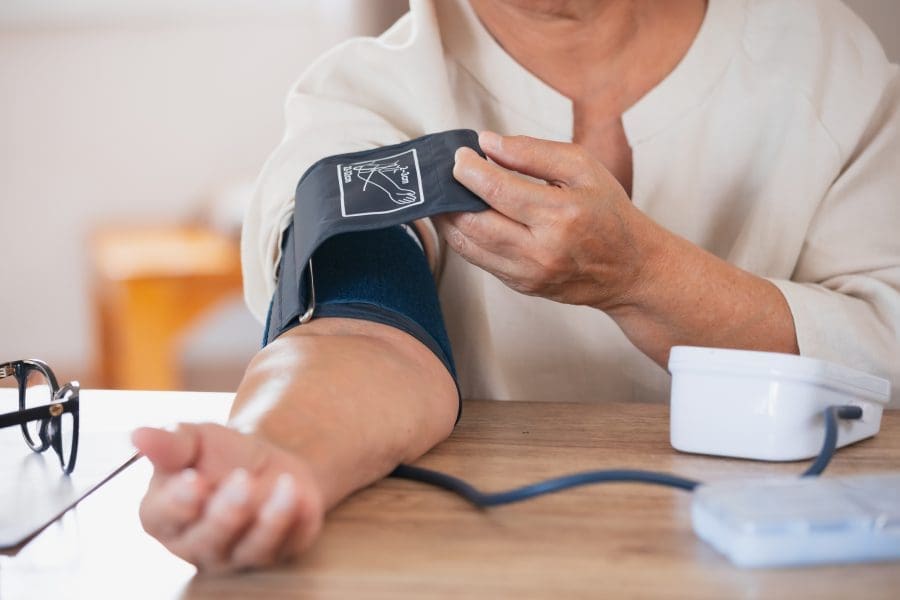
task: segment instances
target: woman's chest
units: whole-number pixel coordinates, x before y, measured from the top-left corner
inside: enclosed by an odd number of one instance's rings
[[[574,116],[573,131],[573,141],[585,148],[590,155],[598,161],[615,177],[630,196],[632,191],[633,165],[632,151],[629,145],[624,129],[621,118],[592,118],[588,111],[580,111],[576,108]]]

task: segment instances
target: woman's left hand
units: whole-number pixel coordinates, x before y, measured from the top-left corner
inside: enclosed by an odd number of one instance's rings
[[[492,273],[514,290],[566,303],[586,305],[606,311],[636,347],[663,367],[667,364],[670,347],[677,344],[739,348],[797,353],[798,349],[792,315],[783,295],[772,282],[734,266],[662,227],[635,208],[618,182],[600,163],[575,144],[552,142],[522,136],[504,137],[485,131],[478,139],[483,150],[495,163],[489,162],[467,147],[457,150],[454,177],[488,204],[494,210],[446,215],[436,221],[449,245],[468,261]]]
[[[475,213],[453,213],[438,220],[438,225],[449,245],[469,262],[489,271],[514,290],[570,304],[588,305],[605,310],[632,304],[641,296],[647,279],[647,267],[654,259],[667,232],[635,208],[619,183],[602,165],[577,144],[554,142],[522,136],[507,137],[484,131],[479,137],[481,148],[495,163],[488,162],[470,148],[459,148],[455,157],[454,177],[462,184],[485,201],[493,210]]]

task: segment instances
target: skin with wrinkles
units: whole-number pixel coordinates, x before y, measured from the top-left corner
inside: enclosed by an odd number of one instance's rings
[[[493,208],[482,213],[449,215],[438,224],[452,249],[519,292],[606,311],[639,349],[662,365],[674,343],[797,352],[793,322],[784,298],[772,284],[736,268],[658,226],[630,203],[632,164],[620,114],[665,77],[683,57],[703,20],[704,0],[470,0],[484,26],[515,60],[573,102],[575,144],[481,133],[481,144],[489,161],[464,148],[456,154],[454,176]],[[401,331],[376,323],[343,319],[318,319],[285,333],[254,357],[238,390],[228,427],[211,424],[183,425],[173,432],[143,427],[132,434],[136,447],[153,463],[154,473],[140,510],[143,527],[171,551],[206,572],[217,573],[268,566],[301,553],[315,541],[327,511],[350,493],[388,474],[400,462],[413,461],[451,433],[457,412],[457,390],[445,367],[423,344]]]
[[[766,280],[741,270],[661,227],[635,207],[616,178],[579,145],[483,132],[478,140],[489,161],[467,148],[457,150],[454,177],[494,208],[480,213],[458,213],[441,218],[438,225],[449,245],[468,261],[490,272],[516,291],[565,303],[590,306],[609,314],[638,348],[664,367],[672,345],[718,346],[797,353],[796,339],[789,307],[778,289]]]

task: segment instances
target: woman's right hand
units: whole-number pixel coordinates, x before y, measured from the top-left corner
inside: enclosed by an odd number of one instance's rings
[[[140,508],[140,516],[144,529],[177,556],[196,565],[200,571],[217,573],[270,566],[300,553],[312,544],[321,528],[325,511],[323,497],[310,469],[297,457],[251,434],[245,434],[223,426],[208,423],[182,425],[174,432],[150,428],[137,429],[131,436],[135,445],[154,465],[154,474]]]

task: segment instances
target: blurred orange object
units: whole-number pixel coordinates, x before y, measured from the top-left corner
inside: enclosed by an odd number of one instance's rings
[[[143,228],[102,230],[93,236],[91,246],[95,280],[94,301],[99,327],[99,344],[96,365],[101,384],[107,388],[168,390],[179,389],[181,385],[177,360],[181,338],[195,320],[223,301],[241,293],[240,255],[238,241],[211,230],[194,227],[170,228]]]

